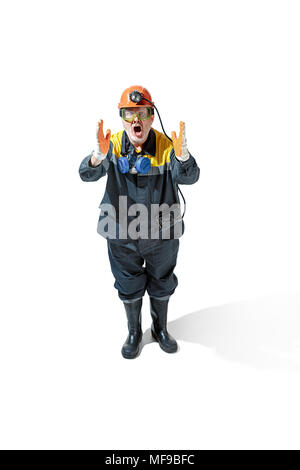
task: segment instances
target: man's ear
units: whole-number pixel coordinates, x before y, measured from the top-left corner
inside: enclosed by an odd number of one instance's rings
[[[152,115],[151,117],[151,121],[153,124],[154,119],[154,115]]]

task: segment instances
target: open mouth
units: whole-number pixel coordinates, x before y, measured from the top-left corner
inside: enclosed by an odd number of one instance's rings
[[[142,128],[143,127],[139,124],[136,124],[132,126],[133,133],[137,138],[141,138],[143,133]]]

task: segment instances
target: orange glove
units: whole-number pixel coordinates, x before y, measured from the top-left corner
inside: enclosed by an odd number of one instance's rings
[[[104,137],[103,128],[103,121],[101,118],[98,122],[96,133],[96,149],[93,153],[94,157],[99,161],[103,160],[106,156],[108,152],[110,143],[111,132],[109,128],[106,132],[106,137]]]
[[[185,133],[185,123],[181,121],[180,122],[180,130],[178,138],[175,131],[171,131],[173,132],[171,134],[176,158],[181,161],[186,161],[189,157],[190,155],[187,149],[187,143]]]

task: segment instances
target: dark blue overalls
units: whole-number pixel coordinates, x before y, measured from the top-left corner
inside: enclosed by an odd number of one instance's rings
[[[161,240],[142,240],[144,239],[133,240],[123,243],[107,239],[109,258],[112,272],[115,278],[115,282],[114,286],[118,291],[119,298],[124,301],[133,300],[143,297],[146,290],[150,296],[154,297],[167,299],[172,295],[178,284],[177,278],[173,271],[176,265],[179,243],[179,239]]]
[[[107,181],[105,193],[100,205],[101,211],[98,224],[98,232],[107,239],[108,252],[112,272],[115,278],[115,287],[121,300],[130,302],[143,296],[146,290],[150,296],[162,299],[168,299],[174,292],[178,284],[177,278],[173,271],[176,265],[179,243],[179,237],[183,234],[184,224],[182,219],[175,221],[169,232],[168,238],[164,239],[164,227],[160,226],[158,238],[151,238],[151,225],[149,217],[148,232],[148,237],[140,237],[133,239],[129,236],[123,237],[120,209],[120,196],[126,197],[126,207],[128,211],[132,204],[141,204],[150,211],[152,206],[164,204],[169,206],[180,205],[178,193],[178,184],[194,184],[199,178],[200,170],[193,156],[185,162],[181,162],[176,158],[172,144],[163,134],[152,128],[149,133],[147,140],[143,146],[142,155],[151,159],[151,168],[147,174],[123,174],[118,170],[117,159],[134,150],[125,131],[121,131],[111,137],[110,148],[105,160],[97,167],[90,166],[91,153],[82,161],[79,171],[82,181],[96,181],[107,174]],[[105,219],[114,221],[113,231],[103,231],[103,223]],[[113,212],[108,219],[106,207],[111,207]],[[128,215],[127,220],[128,224],[133,220],[133,216]],[[180,227],[181,231],[176,231],[175,227]]]

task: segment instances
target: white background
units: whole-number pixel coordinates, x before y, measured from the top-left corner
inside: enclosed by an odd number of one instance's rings
[[[1,56],[1,331],[0,446],[7,449],[197,449],[300,448],[299,424],[300,416],[300,251],[299,247],[300,99],[299,84],[300,6],[298,1],[110,1],[10,1],[1,1],[0,22]],[[124,309],[114,288],[104,239],[97,234],[98,206],[104,192],[106,177],[95,183],[82,183],[77,172],[81,161],[94,148],[95,126],[99,117],[104,119],[104,127],[116,132],[122,129],[117,107],[122,90],[135,83],[147,87],[159,109],[167,132],[178,130],[180,119],[186,122],[188,147],[202,169],[199,183],[181,188],[187,201],[186,232],[181,240],[177,269],[179,287],[170,302],[170,330],[181,344],[179,354],[167,355],[149,339],[150,314],[147,295],[143,307],[145,345],[139,358],[129,362],[119,354],[127,333]],[[153,127],[161,130],[157,117]]]

